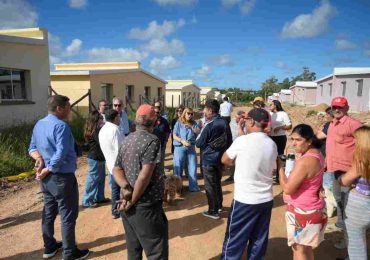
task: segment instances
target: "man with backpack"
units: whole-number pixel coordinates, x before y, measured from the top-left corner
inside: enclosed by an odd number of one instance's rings
[[[217,100],[208,100],[205,105],[204,110],[204,116],[207,122],[196,142],[196,146],[200,148],[202,152],[202,167],[204,176],[205,188],[209,207],[207,211],[203,212],[204,216],[214,219],[218,219],[220,218],[219,214],[222,209],[223,195],[222,197],[221,179],[222,175],[221,168],[221,157],[223,153],[232,143],[232,138],[230,128],[225,120],[219,116],[220,105]]]

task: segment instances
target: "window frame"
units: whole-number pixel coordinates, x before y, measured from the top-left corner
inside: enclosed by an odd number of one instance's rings
[[[11,95],[10,93],[11,98],[2,98],[2,94],[0,91],[0,103],[10,103],[14,102],[18,103],[22,103],[26,102],[27,103],[31,101],[31,88],[30,71],[21,69],[12,68],[0,67],[0,70],[9,71],[10,80],[8,84],[6,80],[4,86],[7,89],[10,87],[10,89]],[[17,74],[13,73],[15,72],[19,72],[20,91],[20,95],[24,97],[22,98],[16,98],[16,94],[15,90],[17,86],[16,83],[17,85],[15,78],[14,78]],[[6,93],[10,91],[6,90]],[[9,84],[10,82],[10,85],[6,85]]]
[[[356,79],[357,85],[357,97],[362,97],[363,95],[363,79],[358,79],[357,81]]]

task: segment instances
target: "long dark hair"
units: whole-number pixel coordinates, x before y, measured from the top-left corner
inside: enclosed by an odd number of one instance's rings
[[[317,138],[311,126],[306,124],[299,124],[293,128],[292,133],[296,133],[300,135],[303,138],[308,141],[311,141],[312,143],[312,147],[318,149],[322,146],[322,142]]]
[[[99,120],[102,116],[98,111],[93,111],[90,113],[85,125],[84,136],[85,140],[88,141],[89,141],[96,129],[97,129]]]
[[[275,106],[277,111],[284,111],[284,110],[280,101],[276,100],[272,100],[272,104],[273,102]]]

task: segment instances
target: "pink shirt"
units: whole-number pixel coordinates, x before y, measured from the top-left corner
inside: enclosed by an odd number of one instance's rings
[[[335,119],[330,123],[328,131],[326,142],[326,152],[327,164],[328,172],[341,171],[347,172],[351,168],[354,150],[355,150],[355,144],[353,135],[354,131],[363,125],[358,121],[346,115],[339,120]]]
[[[304,157],[314,157],[320,160],[320,170],[315,176],[308,179],[305,179],[295,193],[291,195],[284,195],[283,199],[285,203],[292,205],[296,208],[299,208],[303,210],[308,210],[321,209],[325,207],[325,200],[319,197],[319,192],[321,188],[323,180],[324,166],[324,158],[322,154],[310,153],[305,153],[300,159]]]

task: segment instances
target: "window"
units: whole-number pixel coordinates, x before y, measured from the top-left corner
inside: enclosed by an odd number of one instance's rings
[[[332,96],[332,83],[329,83],[329,96]]]
[[[112,101],[113,97],[113,84],[101,84],[102,92],[102,99],[103,99],[107,100]]]
[[[0,99],[5,100],[27,100],[27,96],[30,96],[27,92],[27,84],[26,79],[28,75],[29,71],[22,70],[10,69],[0,68]]]
[[[342,96],[345,96],[346,94],[346,82],[345,81],[341,82],[342,84]]]
[[[162,88],[159,87],[157,90],[157,95],[158,99],[161,99],[162,97]]]
[[[146,99],[150,99],[151,97],[151,92],[150,94],[151,90],[151,87],[150,86],[146,86],[144,90],[144,95]]]
[[[321,96],[323,96],[323,85],[320,85]]]
[[[360,80],[356,80],[357,84],[357,96],[360,96],[358,97],[362,96],[363,86],[363,81],[362,79]]]
[[[134,100],[134,86],[132,85],[128,85],[126,89],[127,97],[130,102],[133,102]]]

